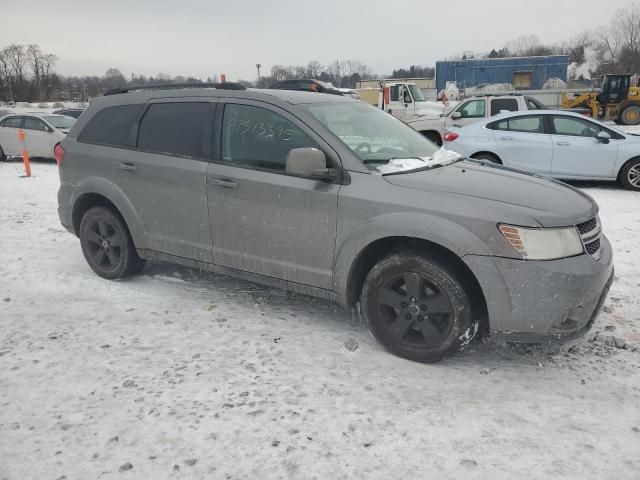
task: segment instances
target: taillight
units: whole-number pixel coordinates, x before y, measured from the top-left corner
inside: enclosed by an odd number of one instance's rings
[[[58,166],[61,167],[63,163],[64,159],[65,151],[61,144],[57,144],[54,148],[54,157],[56,161]]]
[[[456,140],[460,136],[457,134],[452,132],[448,132],[444,134],[443,139],[446,142],[452,142]]]

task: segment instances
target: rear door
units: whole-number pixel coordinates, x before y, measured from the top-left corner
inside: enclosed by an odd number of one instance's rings
[[[326,180],[290,175],[285,170],[286,157],[291,149],[309,147],[319,148],[325,152],[329,166],[338,167],[340,162],[331,156],[329,146],[312,131],[291,114],[274,106],[259,102],[228,100],[223,112],[219,112],[217,122],[221,126],[217,131],[221,132],[220,150],[216,149],[214,162],[209,165],[207,176],[208,202],[214,249],[213,256],[216,264],[238,270],[331,290],[336,231],[339,184]]]
[[[206,201],[205,178],[208,161],[211,157],[214,104],[207,102],[176,100],[155,100],[147,105],[132,135],[136,139],[135,147],[117,160],[115,166],[116,183],[125,193],[133,205],[144,225],[146,243],[151,250],[186,258],[211,263],[211,240]]]
[[[23,129],[25,133],[25,143],[30,156],[37,157],[45,157],[49,158],[53,157],[53,148],[52,144],[53,132],[51,128],[45,124],[45,122],[39,118],[30,116],[25,116],[24,118]]]
[[[22,128],[23,122],[23,117],[19,116],[12,116],[10,117],[4,118],[0,126],[0,144],[5,154],[13,156],[21,154],[22,147],[18,137],[18,131]]]
[[[544,115],[528,115],[508,118],[496,121],[487,125],[488,129],[493,130],[493,134],[500,157],[505,165],[526,171],[544,174],[551,174],[551,163],[553,152],[551,136],[547,133]]]
[[[601,177],[611,178],[614,174],[614,168],[618,154],[618,134],[582,117],[554,115],[551,122],[553,145],[553,161],[552,172],[555,177]],[[607,145],[595,138],[600,131],[606,131],[612,137]]]
[[[515,98],[490,98],[490,116],[494,116],[504,112],[514,112],[519,110],[518,100]]]

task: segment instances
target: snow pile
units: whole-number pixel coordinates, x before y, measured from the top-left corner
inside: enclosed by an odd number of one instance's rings
[[[465,88],[465,96],[470,96],[482,94],[487,94],[496,93],[515,90],[512,84],[508,83],[497,83],[493,84],[481,84],[473,87]]]
[[[605,184],[577,184],[600,203],[603,228],[614,245],[617,278],[591,335],[558,348],[516,347],[472,342],[462,354],[437,365],[416,364],[388,354],[356,318],[328,302],[175,265],[150,262],[140,276],[114,282],[98,278],[85,263],[77,238],[63,230],[58,221],[56,193],[59,183],[55,163],[32,162],[33,178],[22,178],[23,166],[16,162],[0,163],[0,398],[0,479],[121,479],[304,478],[569,479],[608,478],[637,480],[640,469],[640,352],[633,351],[640,342],[640,245],[640,195]]]
[[[558,90],[565,89],[567,86],[566,82],[559,78],[549,78],[543,85],[542,89],[545,90]]]

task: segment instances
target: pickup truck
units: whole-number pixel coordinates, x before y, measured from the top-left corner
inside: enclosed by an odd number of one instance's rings
[[[478,120],[496,115],[504,111],[516,111],[537,110],[546,108],[542,103],[531,97],[520,95],[486,95],[465,99],[447,111],[442,114],[421,115],[404,121],[410,126],[439,146],[443,145],[442,138],[448,127],[460,127]]]

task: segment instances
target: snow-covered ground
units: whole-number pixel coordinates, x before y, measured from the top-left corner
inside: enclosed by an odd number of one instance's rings
[[[114,283],[96,277],[85,263],[77,239],[60,227],[56,211],[57,171],[54,163],[32,163],[33,178],[21,178],[21,163],[0,163],[0,479],[221,478],[365,478],[510,479],[592,478],[638,479],[640,475],[640,351],[634,351],[640,343],[640,195],[603,184],[579,185],[599,201],[604,228],[616,249],[616,280],[593,332],[576,342],[553,349],[514,347],[476,343],[462,354],[436,366],[411,363],[383,351],[364,326],[352,322],[350,314],[326,302],[212,274],[161,263],[149,265],[142,276]]]

